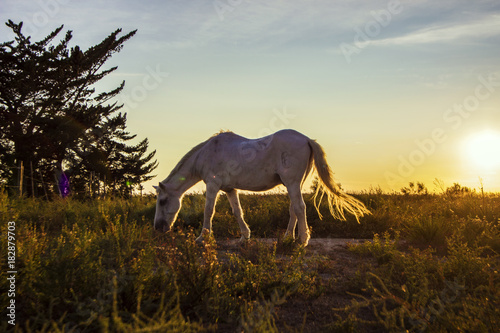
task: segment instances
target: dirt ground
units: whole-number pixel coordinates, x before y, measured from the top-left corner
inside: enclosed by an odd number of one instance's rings
[[[327,286],[324,292],[316,297],[303,297],[291,296],[286,302],[277,308],[277,325],[281,332],[322,332],[330,330],[328,325],[338,320],[335,314],[340,314],[336,309],[343,308],[351,303],[353,297],[346,292],[352,292],[357,269],[363,264],[368,264],[369,259],[360,257],[348,251],[348,243],[355,244],[365,242],[365,239],[346,239],[312,238],[306,248],[306,258],[317,258],[321,263],[318,270],[322,285]],[[239,246],[238,240],[217,240],[218,248],[223,251],[237,251]],[[258,242],[272,244],[277,239],[257,239]]]
[[[307,250],[307,255],[324,255],[326,256],[333,255],[338,252],[341,254],[347,250],[347,243],[356,244],[365,242],[368,239],[358,239],[336,238],[311,238],[308,245],[306,248]],[[239,239],[227,239],[225,240],[216,240],[219,247],[225,249],[236,249],[240,246]],[[252,240],[259,242],[271,244],[278,240],[274,238],[259,238],[253,239]]]

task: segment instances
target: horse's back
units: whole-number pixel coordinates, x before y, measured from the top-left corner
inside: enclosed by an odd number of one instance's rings
[[[309,140],[305,135],[293,130],[282,130],[272,134],[258,139],[248,139],[231,132],[223,132],[216,135],[209,141],[197,158],[197,169],[205,182],[216,182],[224,191],[234,188],[255,191],[270,189],[291,177],[301,180],[308,169],[311,151],[308,144]]]
[[[274,136],[274,137],[276,141],[295,147],[308,144],[309,140],[310,140],[308,137],[301,133],[295,130],[291,129],[283,129],[271,135]]]
[[[289,129],[284,129],[260,138],[253,139],[249,139],[231,132],[223,132],[214,137],[207,148],[213,154],[212,159],[216,153],[219,158],[243,159],[246,163],[255,162],[262,163],[263,161],[280,160],[283,153],[291,155],[301,155],[301,158],[306,158],[310,155],[309,138],[303,134],[295,130]]]
[[[266,142],[270,143],[276,139],[282,142],[297,143],[308,143],[309,138],[303,134],[295,130],[291,129],[283,129],[272,134],[259,138],[255,139],[251,139],[241,136],[230,131],[225,132],[221,132],[213,136],[211,142],[215,144],[240,144],[243,142],[258,142],[261,144]]]

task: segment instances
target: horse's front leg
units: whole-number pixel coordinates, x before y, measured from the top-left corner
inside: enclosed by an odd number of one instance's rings
[[[204,214],[204,219],[202,231],[200,235],[196,240],[197,242],[201,242],[206,234],[208,237],[212,231],[212,220],[214,213],[215,204],[218,196],[219,188],[211,184],[207,184],[206,195],[206,200]]]
[[[236,218],[240,228],[241,234],[240,242],[247,241],[250,237],[251,232],[246,222],[244,221],[242,209],[241,207],[237,190],[234,189],[226,193],[227,197],[231,206],[233,213]]]

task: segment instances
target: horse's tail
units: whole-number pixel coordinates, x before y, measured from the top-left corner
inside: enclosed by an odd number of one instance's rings
[[[326,160],[326,156],[323,149],[315,140],[309,139],[309,144],[313,153],[314,165],[317,171],[319,177],[314,196],[314,204],[320,218],[321,220],[322,216],[319,210],[319,206],[325,194],[327,195],[329,210],[333,217],[343,220],[345,220],[344,210],[345,211],[354,215],[359,223],[359,217],[370,214],[370,212],[363,203],[351,196],[343,192],[335,182],[333,177],[333,173]],[[319,194],[319,201],[317,200]]]

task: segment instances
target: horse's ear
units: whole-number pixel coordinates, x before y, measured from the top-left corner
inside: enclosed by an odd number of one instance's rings
[[[159,187],[154,185],[153,186],[154,190],[155,189],[157,195],[159,192]]]
[[[162,189],[160,190],[165,191],[166,189],[166,187],[163,183],[159,182],[159,189]]]

